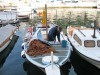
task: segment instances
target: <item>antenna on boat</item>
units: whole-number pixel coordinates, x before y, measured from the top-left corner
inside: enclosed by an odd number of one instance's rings
[[[94,20],[94,32],[92,37],[95,38],[96,38],[95,32],[96,28],[96,20]]]

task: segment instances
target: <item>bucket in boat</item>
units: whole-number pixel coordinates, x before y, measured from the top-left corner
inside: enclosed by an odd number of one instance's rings
[[[62,40],[62,47],[66,47],[67,45],[67,41],[66,40]]]

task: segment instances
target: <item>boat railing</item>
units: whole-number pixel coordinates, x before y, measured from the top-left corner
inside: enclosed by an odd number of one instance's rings
[[[86,37],[82,32],[82,31],[78,29],[79,32],[85,37]]]
[[[97,30],[99,34],[100,34],[100,31],[98,30]]]

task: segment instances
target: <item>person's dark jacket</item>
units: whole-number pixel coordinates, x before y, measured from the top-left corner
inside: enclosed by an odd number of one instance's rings
[[[60,33],[61,32],[57,31],[57,27],[59,26],[54,26],[56,27],[51,28],[48,34],[48,41],[52,41],[56,40],[56,36],[57,36],[59,43],[60,41]]]

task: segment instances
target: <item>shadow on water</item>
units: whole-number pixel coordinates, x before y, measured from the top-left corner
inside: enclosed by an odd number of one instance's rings
[[[23,69],[26,71],[27,75],[34,75],[32,74],[39,75],[46,75],[40,68],[34,65],[28,61],[25,61],[23,64]]]
[[[69,74],[71,67],[71,62],[67,61],[69,62],[67,62],[62,66],[60,67],[61,73],[61,75],[69,75]]]
[[[3,50],[0,54],[0,69],[2,67],[8,55],[9,55],[13,48],[16,42],[17,42],[18,36],[14,35],[13,38],[10,43],[5,49],[6,50]]]
[[[71,58],[70,59],[72,64],[74,68],[74,70],[77,74],[78,75],[100,75],[100,69],[96,68],[96,67],[85,60],[83,59],[78,55],[77,54],[74,50],[71,55]]]
[[[46,75],[44,71],[44,69],[42,69],[34,65],[28,61],[25,61],[23,64],[23,69],[26,71],[27,75],[34,75],[32,74],[39,75]],[[68,62],[66,63],[62,66],[60,67],[61,75],[69,75],[69,69],[71,68],[71,64],[72,63]]]

